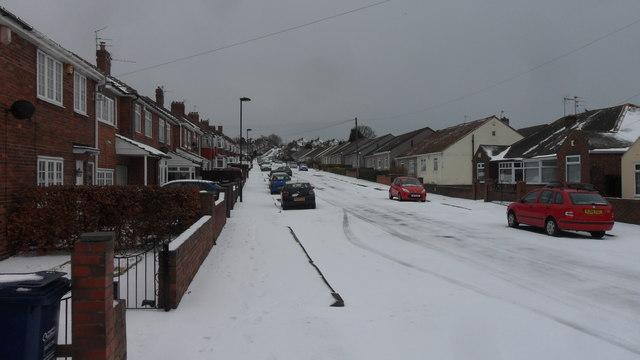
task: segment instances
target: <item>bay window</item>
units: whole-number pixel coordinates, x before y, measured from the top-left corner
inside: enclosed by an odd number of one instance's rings
[[[566,183],[581,183],[581,159],[580,155],[574,155],[572,156],[566,156]]]
[[[38,50],[37,53],[37,96],[42,99],[56,104],[62,106],[63,73],[62,63],[56,60],[42,51]]]
[[[499,164],[499,183],[512,184],[524,180],[524,171],[522,162],[503,162]]]
[[[526,160],[524,162],[525,182],[533,184],[537,184],[541,183],[541,176],[540,161],[536,160]]]
[[[195,167],[178,167],[168,166],[168,180],[170,181],[174,180],[191,179],[195,178]]]

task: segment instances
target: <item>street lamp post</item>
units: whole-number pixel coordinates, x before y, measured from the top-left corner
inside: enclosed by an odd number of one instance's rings
[[[243,97],[241,98],[240,99],[240,165],[242,165],[242,147],[243,139],[242,135],[243,135],[242,129],[243,111],[243,102],[249,102],[252,100],[251,99],[247,97]],[[243,186],[241,186],[240,188],[239,195],[239,199],[241,203],[243,200]]]
[[[249,155],[249,159],[251,158],[250,155],[251,154],[250,143],[249,132],[253,130],[251,128],[247,128],[249,129],[246,129],[246,136],[247,152],[248,157]]]

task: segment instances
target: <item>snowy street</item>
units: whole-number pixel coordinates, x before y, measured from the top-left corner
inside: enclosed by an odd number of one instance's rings
[[[255,166],[245,188],[244,203],[238,203],[214,249],[204,263],[178,309],[167,313],[159,311],[127,311],[128,353],[132,359],[451,359],[640,359],[640,226],[617,223],[603,240],[593,240],[586,234],[568,234],[555,238],[525,227],[517,229],[507,228],[504,205],[430,195],[426,203],[411,203],[388,200],[387,186],[315,170],[293,173],[294,178],[311,182],[316,188],[317,210],[280,210],[277,196],[269,195],[264,174]],[[295,241],[288,227],[293,231],[345,303],[345,307],[329,307],[334,299]]]

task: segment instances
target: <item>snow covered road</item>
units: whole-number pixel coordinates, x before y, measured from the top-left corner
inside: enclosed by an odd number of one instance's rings
[[[432,195],[428,203],[408,203],[387,200],[387,186],[322,172],[294,172],[294,177],[310,181],[316,188],[318,209],[280,211],[276,196],[269,196],[262,174],[254,169],[245,191],[245,203],[239,204],[212,253],[208,257],[178,310],[169,313],[128,311],[129,353],[135,359],[211,358],[316,359],[640,359],[640,227],[618,223],[604,240],[594,240],[578,234],[554,239],[534,230],[506,228],[505,206]],[[290,226],[333,287],[345,299],[345,308],[331,308],[331,295],[288,232]]]

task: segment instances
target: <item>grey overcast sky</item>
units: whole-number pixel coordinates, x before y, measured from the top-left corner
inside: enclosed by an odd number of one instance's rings
[[[356,115],[380,135],[389,132],[396,134],[426,126],[437,129],[504,111],[515,128],[549,122],[563,114],[563,96],[583,96],[587,109],[612,105],[640,92],[640,23],[630,27],[591,46],[519,78],[473,96],[424,112],[415,112],[477,90],[531,68],[640,18],[640,2],[636,0],[393,0],[388,3],[280,35],[199,57],[120,78],[150,97],[157,85],[165,86],[167,100],[186,100],[187,109],[224,126],[232,136],[238,132],[238,97],[247,96],[254,100],[245,106],[245,125],[254,129],[252,136],[276,132],[285,138],[346,137],[348,124],[308,132]],[[114,62],[112,73],[117,75],[164,61],[218,47],[370,4],[376,0],[119,0],[99,1],[77,0],[1,0],[1,4],[62,45],[95,63],[94,30],[108,25],[101,35],[110,39],[112,57],[136,62]]]

